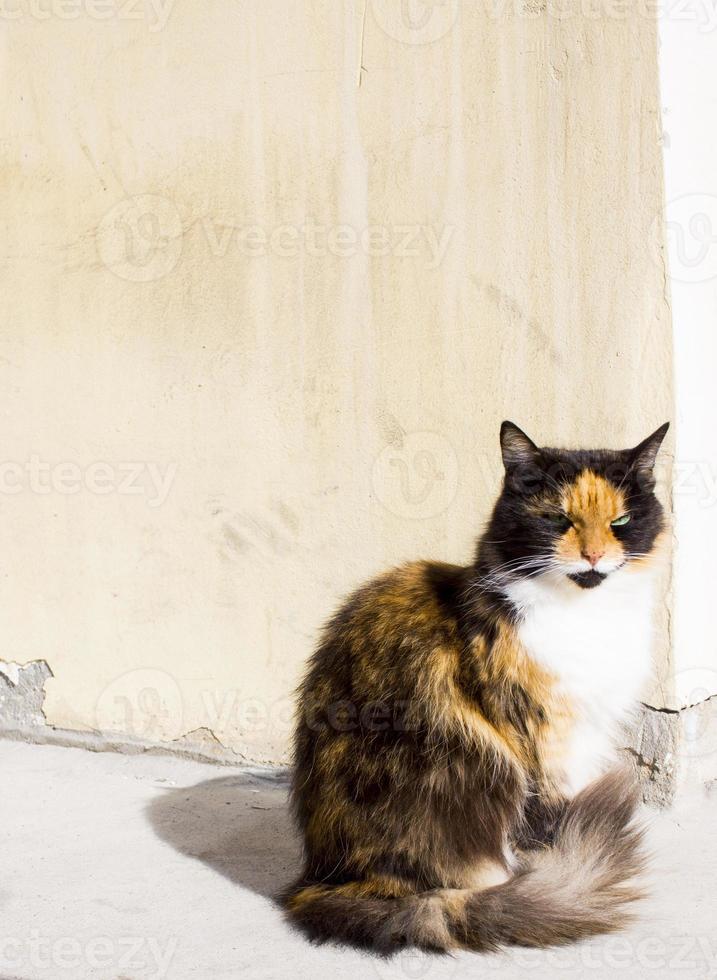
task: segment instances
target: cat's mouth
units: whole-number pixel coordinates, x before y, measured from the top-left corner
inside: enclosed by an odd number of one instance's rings
[[[569,574],[568,577],[574,582],[582,588],[587,589],[591,589],[601,584],[607,577],[607,573],[602,573],[593,569],[585,572]]]

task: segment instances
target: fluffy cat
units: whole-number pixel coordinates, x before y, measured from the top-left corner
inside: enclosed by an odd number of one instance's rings
[[[626,905],[641,894],[635,880],[642,868],[641,835],[633,819],[637,796],[631,775],[613,768],[616,735],[649,675],[653,565],[663,526],[662,509],[654,493],[653,466],[668,423],[630,451],[570,451],[538,447],[513,423],[503,422],[500,437],[505,473],[503,487],[472,564],[466,568],[425,561],[398,568],[360,588],[330,621],[301,686],[294,749],[293,805],[306,847],[303,876],[283,895],[288,918],[312,939],[346,942],[386,953],[409,943],[430,950],[492,950],[505,945],[551,946],[619,928],[627,919]]]

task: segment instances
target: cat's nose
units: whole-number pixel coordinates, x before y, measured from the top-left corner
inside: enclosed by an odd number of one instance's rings
[[[593,568],[605,554],[605,550],[587,549],[581,552],[583,558],[586,559]]]

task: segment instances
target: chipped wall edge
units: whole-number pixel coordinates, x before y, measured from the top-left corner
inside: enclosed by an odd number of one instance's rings
[[[642,704],[635,722],[625,733],[624,752],[634,766],[642,788],[643,798],[647,804],[656,807],[669,806],[676,798],[717,791],[717,696],[712,696],[694,705],[677,710],[660,708]]]
[[[200,743],[187,740],[187,736],[168,742],[151,742],[113,733],[84,732],[55,728],[49,725],[30,728],[6,728],[0,718],[0,739],[30,743],[83,749],[94,752],[111,752],[130,755],[163,755],[222,766],[239,767],[244,771],[264,774],[273,773],[278,779],[289,775],[288,767],[253,761],[217,743],[218,748],[210,752]]]
[[[48,723],[43,711],[45,680],[55,675],[45,660],[36,660],[23,664],[0,660],[0,738],[31,743],[83,748],[90,751],[130,754],[160,754],[228,766],[285,772],[287,767],[251,758],[223,744],[210,729],[203,727],[188,732],[175,739],[164,741],[153,741],[139,738],[127,733],[95,731],[81,731],[59,728]]]
[[[195,729],[174,740],[154,742],[115,732],[83,732],[57,728],[48,724],[43,713],[44,683],[53,674],[46,661],[36,660],[23,665],[0,662],[0,738],[34,743],[83,748],[90,751],[132,754],[160,754],[226,766],[238,766],[285,775],[288,767],[272,765],[248,757],[226,746],[207,728]],[[667,807],[678,796],[717,792],[717,696],[713,696],[697,704],[678,710],[656,708],[643,703],[634,724],[625,731],[623,752],[633,765],[641,785],[645,802],[652,807]]]

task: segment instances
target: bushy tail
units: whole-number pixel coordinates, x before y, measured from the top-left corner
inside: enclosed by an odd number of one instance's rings
[[[602,777],[577,795],[567,808],[552,848],[530,854],[530,865],[507,882],[484,890],[439,890],[391,898],[369,880],[334,886],[313,883],[289,892],[285,899],[289,919],[313,940],[345,942],[388,954],[407,944],[438,951],[461,948],[487,952],[508,945],[540,947],[561,944],[621,928],[630,918],[625,906],[643,895],[635,880],[645,865],[641,849],[642,831],[634,823],[637,793],[632,776],[618,771]]]

